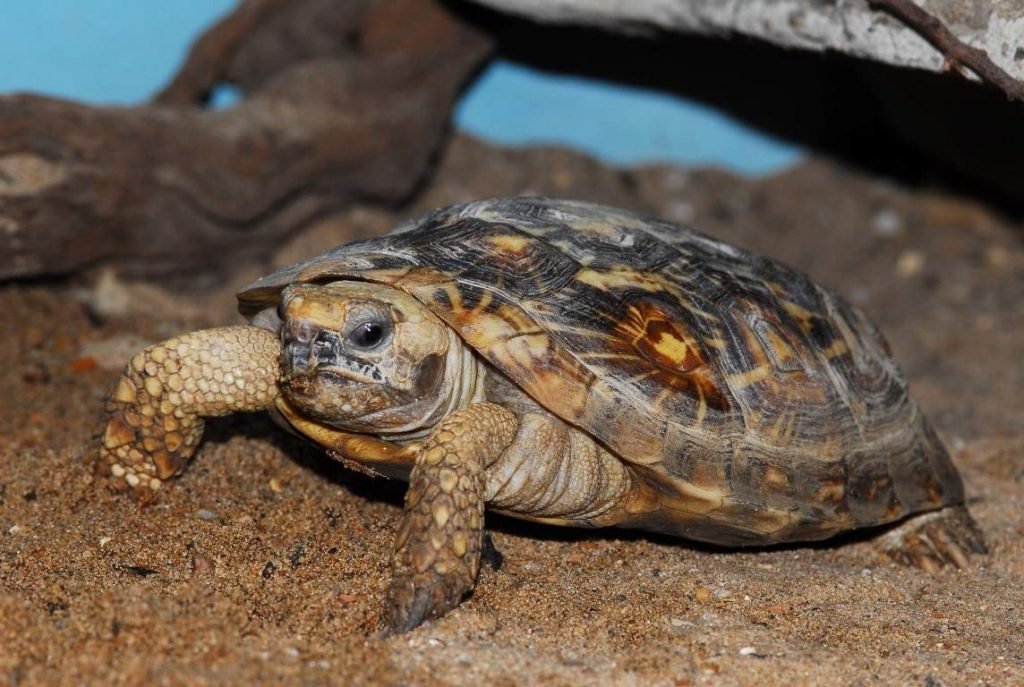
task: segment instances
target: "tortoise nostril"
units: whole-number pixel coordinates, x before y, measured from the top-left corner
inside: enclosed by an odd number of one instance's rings
[[[307,322],[293,320],[284,322],[281,328],[281,339],[283,355],[282,361],[285,369],[293,373],[303,372],[309,368],[311,363],[311,351],[310,342],[314,335],[315,331]]]
[[[292,343],[309,344],[316,332],[316,328],[304,321],[291,321],[286,321],[282,327],[283,344],[287,345]]]

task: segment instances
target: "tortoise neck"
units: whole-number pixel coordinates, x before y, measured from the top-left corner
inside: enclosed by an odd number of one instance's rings
[[[455,332],[449,329],[450,344],[447,361],[446,378],[446,386],[449,390],[448,402],[432,424],[435,424],[452,413],[471,404],[485,400],[484,387],[486,375],[486,368],[471,348],[467,346]]]
[[[444,378],[435,402],[415,429],[389,433],[380,433],[381,438],[402,443],[420,439],[430,434],[438,423],[459,409],[485,400],[484,388],[486,376],[486,367],[476,355],[455,332],[448,329],[449,345],[445,360]]]

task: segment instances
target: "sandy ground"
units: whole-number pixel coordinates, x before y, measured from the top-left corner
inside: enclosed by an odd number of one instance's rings
[[[174,287],[127,284],[96,274],[70,282],[0,286],[0,558],[0,684],[303,684],[919,685],[1024,684],[1024,545],[1024,364],[1024,232],[977,205],[935,194],[913,193],[816,160],[770,179],[749,181],[718,172],[660,168],[616,172],[564,150],[497,151],[460,138],[440,164],[438,179],[405,213],[455,200],[528,191],[587,198],[651,210],[800,267],[864,307],[886,332],[919,400],[950,447],[965,477],[973,510],[993,549],[970,569],[931,575],[878,562],[870,539],[754,552],[707,550],[681,542],[622,531],[585,532],[533,526],[494,516],[487,521],[505,563],[498,571],[484,569],[476,593],[451,615],[398,638],[377,636],[393,530],[401,514],[402,486],[351,473],[257,415],[212,422],[201,452],[187,473],[145,508],[114,492],[83,465],[81,451],[96,430],[103,398],[124,361],[140,345],[193,328],[236,322],[231,293],[269,265],[246,266],[206,290],[207,274]],[[275,265],[306,256],[350,236],[382,231],[396,219],[386,212],[358,209],[294,238],[274,256]]]

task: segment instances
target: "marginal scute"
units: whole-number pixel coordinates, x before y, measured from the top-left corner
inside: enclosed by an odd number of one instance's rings
[[[892,509],[900,507],[894,491],[892,477],[890,473],[890,459],[886,456],[873,455],[866,450],[856,450],[843,459],[846,469],[848,501],[853,515],[860,522],[883,522]]]

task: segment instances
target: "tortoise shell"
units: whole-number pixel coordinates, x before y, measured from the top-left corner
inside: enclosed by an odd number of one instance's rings
[[[258,280],[239,294],[241,313],[250,317],[273,305],[287,284],[354,279],[386,283],[409,293],[449,324],[478,354],[553,414],[588,433],[624,461],[662,494],[662,507],[638,517],[634,525],[722,544],[737,544],[823,538],[842,530],[894,521],[909,513],[963,501],[962,483],[946,452],[912,399],[880,333],[859,310],[790,267],[658,219],[588,203],[538,198],[486,200],[442,209],[400,226],[389,236],[347,244]]]

